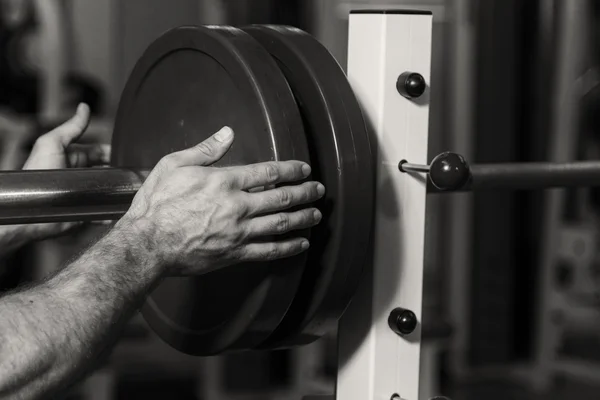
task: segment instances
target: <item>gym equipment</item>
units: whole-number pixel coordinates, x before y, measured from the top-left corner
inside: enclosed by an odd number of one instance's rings
[[[86,169],[13,171],[0,172],[0,179],[2,190],[0,197],[0,224],[16,224],[105,220],[118,219],[126,212],[135,194],[149,173],[149,170],[138,169],[100,168],[84,168]]]
[[[165,155],[197,144],[226,124],[236,131],[236,140],[230,151],[216,166],[249,164],[262,161],[296,159],[310,161],[301,117],[292,92],[281,71],[268,52],[249,35],[238,29],[226,27],[190,27],[172,29],[150,45],[132,71],[121,98],[113,135],[112,165],[120,167],[152,167]],[[154,331],[176,349],[194,355],[214,355],[228,350],[254,348],[266,340],[281,321],[295,296],[304,268],[306,253],[280,263],[233,267],[198,278],[168,278],[151,294],[142,310],[144,317]],[[153,143],[141,151],[139,143]]]
[[[153,43],[139,60],[123,92],[114,130],[112,168],[85,171],[77,170],[15,172],[1,175],[0,223],[119,218],[147,173],[163,155],[196,144],[226,124],[234,129],[238,137],[231,151],[217,166],[245,164],[269,160],[301,159],[313,164],[313,178],[323,181],[329,189],[325,199],[318,204],[325,216],[320,226],[305,233],[314,244],[309,253],[276,263],[234,267],[199,278],[170,278],[152,293],[142,311],[150,326],[171,346],[190,355],[211,355],[235,350],[280,348],[310,343],[340,320],[337,398],[347,400],[394,396],[418,400],[423,268],[427,182],[413,172],[426,172],[438,191],[526,188],[597,184],[600,165],[587,163],[486,166],[469,166],[460,156],[447,153],[427,166],[428,102],[432,17],[427,11],[354,11],[350,17],[348,80],[332,57],[314,38],[294,28],[273,26],[227,27],[183,27],[172,30]],[[96,192],[83,181],[89,176],[101,183]],[[370,141],[366,126],[377,141]]]
[[[593,185],[600,181],[600,162],[592,161],[561,163],[515,163],[495,164],[469,165],[463,156],[454,153],[446,152],[435,157],[429,165],[410,164],[406,160],[402,160],[398,167],[401,172],[427,173],[432,186],[431,191],[460,191],[497,189],[528,190],[564,187],[583,187]]]
[[[323,183],[327,189],[327,197],[315,205],[325,213],[324,222],[311,230],[314,236],[300,287],[285,317],[273,334],[263,345],[268,348],[310,343],[335,327],[356,289],[363,268],[367,261],[367,250],[369,245],[374,197],[374,173],[370,143],[360,107],[344,73],[336,61],[321,43],[306,33],[295,28],[279,26],[254,26],[243,29],[260,43],[277,62],[291,87],[303,117],[305,133],[309,147],[314,179]]]
[[[335,398],[341,400],[392,399],[394,395],[402,399],[418,400],[422,378],[420,373],[424,260],[425,248],[425,226],[427,190],[426,179],[398,171],[399,161],[408,159],[415,164],[426,164],[428,155],[429,127],[429,95],[433,19],[430,12],[394,10],[366,10],[349,13],[348,78],[361,104],[365,116],[377,141],[375,160],[377,167],[376,197],[372,257],[372,267],[364,272],[359,288],[339,324],[338,333],[338,371]],[[421,96],[404,96],[398,89],[398,78],[407,72],[420,74],[427,85]]]
[[[162,156],[201,141],[221,126],[228,125],[235,129],[237,139],[231,152],[218,165],[236,165],[276,159],[297,159],[309,161],[313,168],[313,177],[326,185],[329,194],[318,205],[324,213],[323,223],[312,231],[313,245],[308,254],[284,261],[286,267],[267,265],[250,269],[239,267],[200,278],[170,278],[152,294],[142,312],[154,330],[175,348],[190,354],[216,354],[232,349],[284,347],[313,342],[334,326],[351,298],[366,260],[371,221],[373,173],[369,141],[359,105],[341,69],[321,44],[307,34],[293,28],[256,26],[244,29],[205,27],[186,27],[173,30],[157,40],[144,54],[132,73],[121,100],[113,140],[113,165],[121,167],[152,167]],[[136,144],[147,140],[155,144],[151,150],[138,152]],[[218,311],[197,306],[219,302]]]
[[[239,266],[198,278],[169,278],[153,292],[142,311],[150,326],[168,343],[179,350],[193,355],[210,355],[232,350],[282,348],[312,342],[334,327],[353,295],[367,259],[372,218],[374,173],[370,144],[361,110],[345,75],[335,60],[317,40],[294,27],[252,26],[243,30],[226,27],[184,27],[172,30],[153,43],[137,63],[123,92],[115,124],[111,169],[19,172],[4,174],[6,193],[0,200],[2,223],[23,223],[117,218],[124,213],[149,170],[165,155],[200,142],[225,124],[236,130],[236,140],[230,152],[217,165],[238,165],[270,160],[298,159],[311,162],[314,177],[326,185],[328,193],[318,206],[324,213],[323,222],[313,230],[313,245],[307,254],[277,263],[246,268]],[[217,301],[219,308],[204,307]]]

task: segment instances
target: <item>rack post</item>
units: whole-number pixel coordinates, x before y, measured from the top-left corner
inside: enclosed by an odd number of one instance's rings
[[[404,159],[423,164],[427,164],[430,65],[431,61],[432,17],[431,12],[391,10],[363,11],[352,11],[349,20],[349,41],[348,76],[372,130],[373,146],[377,152],[377,194],[372,266],[365,275],[360,289],[340,323],[339,334],[339,361],[336,394],[337,400],[419,400],[419,384],[423,273],[424,267],[425,225],[427,187],[425,181],[413,175],[399,173],[398,163]],[[391,312],[400,308],[413,312],[419,322],[412,333],[404,335],[393,332],[388,321]],[[407,72],[419,73],[425,80],[427,88],[421,96],[410,98],[397,84],[399,76]]]

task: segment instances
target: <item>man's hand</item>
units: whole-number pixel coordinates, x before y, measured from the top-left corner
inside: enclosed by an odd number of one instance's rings
[[[76,143],[82,136],[86,130],[90,119],[90,111],[88,105],[80,104],[74,116],[66,122],[50,132],[38,138],[23,168],[25,170],[63,169],[68,168],[81,168],[105,165],[110,162],[110,146],[105,144],[90,144],[84,145]],[[55,223],[22,225],[15,228],[28,240],[40,240],[60,235],[82,223],[70,222],[72,223]]]
[[[306,182],[299,185],[271,188],[278,184],[303,180],[310,174],[310,166],[296,161],[263,163],[248,166],[220,168],[209,167],[227,152],[233,141],[233,132],[226,128],[199,145],[164,157],[153,170],[136,196],[128,212],[106,235],[68,266],[50,278],[34,286],[0,297],[0,320],[11,323],[0,323],[0,398],[52,398],[93,368],[115,341],[126,322],[165,275],[201,274],[238,262],[272,260],[297,254],[309,248],[304,238],[282,238],[280,234],[313,226],[319,222],[321,214],[311,206],[294,212],[289,209],[313,202],[323,195],[325,188],[317,182]],[[59,132],[52,135],[61,138],[54,154],[60,156],[75,136]],[[85,124],[76,125],[82,131]]]
[[[27,170],[59,169],[70,168],[82,168],[107,164],[110,160],[110,146],[103,144],[96,144],[80,145],[75,143],[84,135],[90,121],[90,112],[89,107],[85,104],[80,104],[74,116],[66,122],[50,132],[38,138],[28,159],[23,168]]]
[[[234,133],[228,128],[224,128],[219,132],[197,146],[164,157],[153,170],[134,199],[131,208],[119,224],[128,223],[135,227],[141,235],[152,243],[148,248],[152,248],[168,274],[202,274],[228,265],[249,261],[266,261],[292,256],[305,251],[310,246],[305,238],[282,239],[279,235],[314,226],[320,222],[321,214],[317,209],[309,207],[296,211],[288,211],[293,207],[312,203],[324,195],[325,188],[317,182],[311,182],[259,191],[254,189],[303,180],[310,174],[310,166],[300,161],[269,162],[237,167],[216,168],[208,167],[223,157],[233,143]]]
[[[78,168],[97,166],[108,164],[110,157],[110,145],[93,144],[83,145],[75,143],[84,133],[89,123],[90,111],[87,105],[81,104],[71,119],[50,132],[38,138],[23,168],[27,170]],[[0,256],[6,255],[31,241],[46,239],[61,235],[83,223],[72,222],[70,223],[56,223],[0,226]]]

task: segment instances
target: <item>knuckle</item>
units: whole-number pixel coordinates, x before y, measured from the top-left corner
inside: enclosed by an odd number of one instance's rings
[[[280,214],[277,218],[276,223],[276,231],[283,233],[289,231],[290,227],[290,219],[288,215],[284,214]]]
[[[279,258],[281,252],[279,247],[275,244],[273,244],[267,249],[265,255],[267,259],[273,260]]]
[[[208,180],[213,184],[218,187],[222,190],[228,190],[232,188],[234,179],[232,173],[232,172],[221,171],[216,168],[213,172],[212,170]]]
[[[289,190],[281,189],[278,196],[278,200],[281,205],[285,207],[290,206],[292,202],[292,196]]]
[[[165,156],[161,159],[157,165],[160,169],[164,170],[168,170],[174,168],[175,166],[177,156],[174,154],[170,154]]]
[[[196,150],[202,154],[206,156],[212,156],[213,152],[213,148],[209,143],[205,142],[202,142],[196,146],[195,147]]]
[[[236,223],[232,230],[233,234],[232,235],[231,242],[229,248],[231,250],[239,248],[246,241],[250,234],[249,230],[247,226],[243,224]]]
[[[53,141],[52,137],[47,134],[42,136],[41,136],[35,141],[34,145],[34,149],[42,149],[51,145]]]
[[[309,210],[304,210],[303,214],[304,222],[307,224],[312,224],[318,221],[318,216],[317,218],[318,213],[313,209],[307,209]]]
[[[239,217],[245,215],[248,209],[248,207],[246,203],[241,196],[235,196],[237,197],[229,198],[227,201],[227,207],[231,212]]]
[[[264,172],[268,182],[273,183],[278,181],[280,176],[279,170],[275,164],[273,163],[267,163],[264,168]]]
[[[259,170],[261,169],[254,167],[253,167],[248,170],[249,178],[252,181],[263,181],[264,179],[262,171]]]
[[[209,184],[218,184],[220,187],[221,183],[225,180],[225,173],[215,168],[216,169],[209,169],[205,170],[207,171],[206,179]]]
[[[238,201],[237,203],[236,201],[235,209],[234,209],[238,217],[238,218],[242,218],[246,216],[248,213],[249,209],[248,205],[244,202],[242,201]]]

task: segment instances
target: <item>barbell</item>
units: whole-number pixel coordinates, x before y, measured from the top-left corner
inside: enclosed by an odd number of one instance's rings
[[[165,155],[197,144],[226,124],[236,131],[236,141],[226,156],[216,166],[244,165],[257,162],[294,159],[311,163],[312,178],[326,185],[327,195],[314,205],[324,213],[321,224],[300,234],[310,237],[312,245],[308,253],[277,262],[235,266],[195,278],[168,278],[151,293],[141,311],[149,326],[169,345],[187,354],[204,356],[251,349],[279,349],[311,343],[334,328],[354,295],[364,268],[368,267],[375,199],[375,150],[358,102],[344,73],[332,55],[315,38],[297,28],[267,25],[238,28],[219,26],[187,26],[170,30],[151,44],[134,67],[122,94],[113,131],[111,168],[0,172],[0,224],[105,220],[122,217],[150,170]],[[431,191],[457,191],[486,189],[539,188],[576,185],[589,186],[600,182],[600,163],[470,165],[459,155],[444,152],[429,165],[416,165],[400,159],[399,168],[402,173],[428,173]],[[425,83],[417,72],[398,71],[400,78],[392,83],[409,102],[420,96]]]

